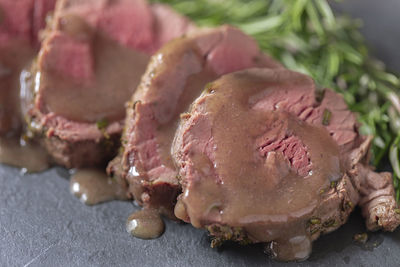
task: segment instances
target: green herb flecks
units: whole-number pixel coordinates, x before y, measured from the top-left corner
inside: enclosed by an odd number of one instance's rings
[[[331,118],[332,114],[330,110],[326,109],[323,112],[322,124],[326,126],[328,126],[330,123]]]
[[[96,125],[99,130],[103,130],[106,129],[109,124],[108,120],[106,119],[102,119],[98,121],[97,121]]]
[[[320,224],[321,224],[321,220],[318,218],[311,218],[309,221],[309,223],[313,225]]]
[[[104,137],[107,142],[108,140],[109,138],[110,140],[110,135],[108,134],[106,130],[109,124],[108,120],[106,119],[102,119],[98,121],[97,121],[96,125],[98,129],[102,132]],[[106,142],[104,143],[108,145],[106,146],[109,146],[109,144],[110,143]]]
[[[215,26],[223,24],[231,24],[237,26],[257,40],[262,50],[268,53],[281,62],[288,68],[312,76],[321,88],[332,88],[343,95],[351,110],[359,113],[359,120],[362,125],[360,131],[366,135],[374,135],[374,140],[372,146],[372,162],[375,166],[379,166],[382,160],[390,155],[390,161],[394,169],[399,167],[400,126],[400,82],[398,77],[385,70],[384,64],[371,57],[360,31],[361,21],[342,15],[334,15],[331,8],[326,0],[226,0],[222,1],[208,0],[160,0],[155,2],[162,2],[170,5],[179,12],[189,17],[199,25],[204,26]],[[395,170],[395,184],[398,197],[400,193],[399,181],[400,173]]]

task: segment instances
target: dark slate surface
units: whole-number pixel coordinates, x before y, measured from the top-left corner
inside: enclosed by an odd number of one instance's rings
[[[307,262],[283,264],[271,261],[263,254],[261,246],[241,247],[229,244],[218,250],[211,249],[206,236],[203,231],[187,226],[168,221],[165,234],[157,240],[146,241],[132,238],[125,232],[124,223],[128,215],[137,208],[127,202],[113,202],[91,207],[84,206],[76,199],[70,196],[68,189],[67,172],[60,168],[55,168],[41,174],[23,175],[16,169],[0,165],[0,266],[287,266],[398,266],[400,262],[400,230],[393,233],[378,233],[372,236],[373,241],[383,243],[371,252],[352,243],[352,237],[355,233],[364,232],[364,226],[358,211],[352,216],[348,224],[332,234],[323,237],[314,244],[314,251],[311,258]],[[337,8],[341,11],[347,11],[358,17],[365,19],[364,32],[376,55],[383,60],[392,68],[400,71],[400,57],[398,48],[400,41],[400,17],[397,13],[400,9],[400,0],[348,0]]]
[[[335,1],[331,1],[338,11],[349,13],[354,17],[360,18],[363,20],[364,24],[363,32],[370,46],[371,52],[384,62],[390,69],[400,71],[400,51],[399,47],[400,39],[400,15],[399,17],[400,4],[400,0],[344,0],[339,3],[341,4],[336,4]]]

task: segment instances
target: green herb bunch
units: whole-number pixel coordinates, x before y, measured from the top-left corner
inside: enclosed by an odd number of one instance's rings
[[[342,15],[335,15],[326,0],[162,0],[157,2],[162,2],[168,4],[177,11],[187,16],[201,26],[215,26],[223,24],[231,24],[237,26],[257,40],[262,49],[284,64],[287,68],[307,74],[313,77],[322,88],[332,88],[338,92],[342,93],[351,110],[359,113],[360,129],[363,134],[375,136],[372,148],[372,162],[375,166],[380,167],[382,160],[389,158],[394,172],[394,180],[398,200],[400,195],[400,163],[399,159],[400,139],[400,79],[386,70],[384,64],[376,60],[370,56],[364,40],[359,30],[362,22]]]

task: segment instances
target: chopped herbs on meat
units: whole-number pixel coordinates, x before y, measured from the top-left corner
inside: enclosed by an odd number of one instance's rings
[[[323,113],[322,124],[325,126],[329,125],[332,113],[327,109],[325,109]]]
[[[321,220],[318,218],[311,218],[310,220],[310,224],[314,225],[319,224],[321,224]]]
[[[99,130],[104,130],[109,124],[109,123],[107,119],[102,119],[98,121],[97,121],[96,125]]]

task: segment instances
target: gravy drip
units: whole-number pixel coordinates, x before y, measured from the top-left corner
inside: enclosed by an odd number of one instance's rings
[[[299,260],[307,258],[311,250],[311,239],[306,230],[307,223],[320,200],[320,190],[329,186],[331,180],[339,180],[342,176],[339,149],[325,128],[306,124],[295,117],[281,110],[271,111],[252,110],[250,99],[264,90],[284,90],[290,86],[303,83],[302,76],[288,71],[268,72],[258,69],[236,73],[224,76],[211,85],[207,96],[203,98],[206,112],[211,121],[211,127],[214,145],[213,162],[202,152],[190,151],[196,175],[185,186],[180,200],[184,205],[191,223],[196,227],[219,224],[237,227],[245,231],[250,239],[257,242],[273,242],[270,247],[273,255],[280,260]],[[287,124],[286,133],[300,138],[307,148],[312,165],[312,171],[305,177],[300,176],[289,168],[285,170],[279,169],[271,171],[277,164],[272,165],[259,155],[255,140],[267,132],[269,125],[282,122]],[[179,211],[181,217],[185,214]]]
[[[112,121],[123,119],[125,115],[125,103],[131,96],[139,83],[140,79],[146,68],[149,59],[148,55],[123,46],[91,27],[81,18],[75,15],[65,14],[60,20],[60,30],[65,33],[78,42],[89,45],[90,52],[93,58],[94,76],[81,82],[72,80],[61,73],[57,73],[52,67],[44,67],[40,69],[40,78],[39,83],[35,87],[39,89],[45,104],[45,112],[52,112],[71,120],[85,122],[95,122],[105,119]]]
[[[117,181],[107,176],[103,171],[96,169],[78,169],[72,176],[70,180],[70,192],[75,196],[83,203],[87,205],[95,205],[104,202],[114,200],[126,200],[128,199],[126,191],[124,187],[120,185]]]
[[[17,167],[22,168],[22,171],[30,173],[44,171],[50,167],[49,158],[47,153],[43,147],[33,141],[27,142],[21,139],[15,138],[0,138],[0,163],[6,164]]]
[[[164,223],[158,211],[153,209],[145,208],[132,214],[128,218],[126,224],[126,229],[129,233],[138,238],[145,239],[153,239],[158,237],[162,235],[164,231],[165,227]]]
[[[50,165],[48,156],[45,150],[38,144],[33,141],[26,141],[19,138],[23,129],[24,121],[23,116],[25,115],[21,112],[20,93],[20,72],[30,63],[34,56],[34,51],[30,44],[20,41],[13,41],[5,47],[0,48],[0,163],[6,164],[21,168],[23,172],[40,172],[46,170]]]

